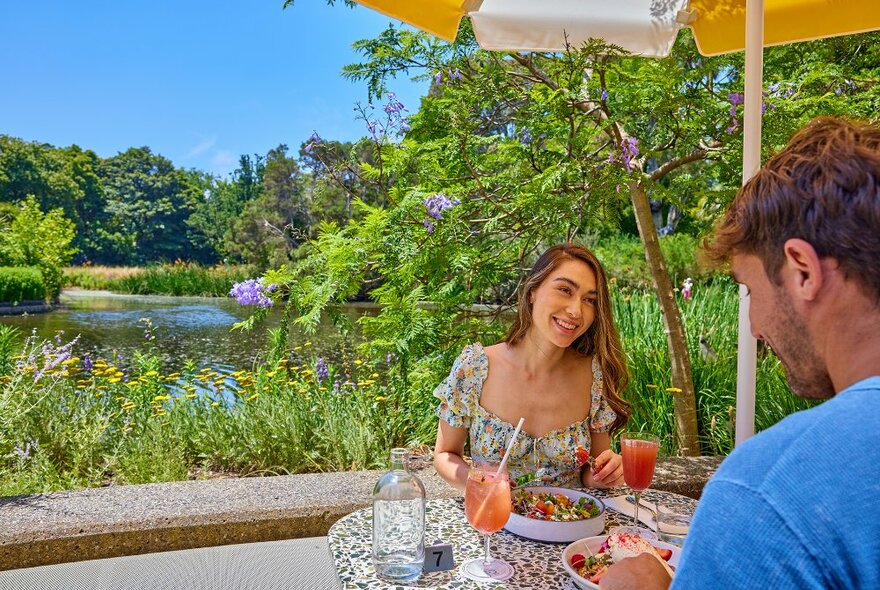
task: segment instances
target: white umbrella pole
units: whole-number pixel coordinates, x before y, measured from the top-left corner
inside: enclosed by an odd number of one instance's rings
[[[764,0],[746,0],[745,81],[744,118],[743,181],[744,185],[758,170],[760,165],[762,100],[763,35]],[[739,316],[735,444],[739,444],[754,434],[756,375],[756,340],[752,337],[749,316],[749,299],[745,286],[740,285],[739,298]]]

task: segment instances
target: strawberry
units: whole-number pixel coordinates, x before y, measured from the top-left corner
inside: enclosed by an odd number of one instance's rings
[[[655,547],[658,554],[664,561],[669,561],[672,555],[672,549],[659,548]]]
[[[570,565],[573,569],[577,570],[582,567],[583,567],[586,562],[586,557],[581,554],[574,554],[570,559]]]

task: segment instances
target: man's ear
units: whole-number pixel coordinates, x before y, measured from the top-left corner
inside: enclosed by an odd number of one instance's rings
[[[786,241],[783,247],[785,258],[784,271],[789,277],[793,277],[792,286],[804,300],[809,301],[815,300],[822,287],[825,278],[820,259],[812,245],[804,240],[794,238]]]

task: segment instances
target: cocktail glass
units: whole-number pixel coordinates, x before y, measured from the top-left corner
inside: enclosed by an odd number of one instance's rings
[[[462,574],[467,578],[477,581],[501,581],[509,579],[514,573],[513,567],[504,560],[491,557],[489,547],[490,535],[503,528],[509,518],[511,510],[511,497],[508,473],[504,469],[496,478],[497,465],[483,465],[471,467],[466,485],[465,496],[465,513],[468,521],[484,538],[484,556],[466,561],[461,566]]]
[[[620,444],[624,474],[624,479],[627,485],[633,490],[635,498],[634,517],[634,526],[640,526],[638,516],[641,494],[650,484],[653,478],[659,446],[659,438],[651,434],[643,433],[628,432],[621,435]]]

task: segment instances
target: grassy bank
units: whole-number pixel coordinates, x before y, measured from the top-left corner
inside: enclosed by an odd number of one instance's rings
[[[153,352],[161,343],[147,337],[142,353],[124,367],[112,359],[93,359],[78,355],[76,342],[21,340],[22,336],[0,326],[0,494],[15,494],[122,483],[181,480],[221,472],[249,475],[374,468],[384,464],[388,447],[432,444],[435,422],[431,390],[448,370],[427,360],[412,365],[406,387],[386,359],[359,358],[354,352],[344,352],[337,364],[327,365],[308,345],[291,352],[310,361],[298,364],[289,359],[228,375],[194,367],[162,367]],[[736,369],[736,293],[734,285],[725,283],[695,288],[693,299],[681,303],[691,341],[701,438],[704,454],[726,454],[732,448]],[[632,381],[626,395],[635,408],[630,427],[651,430],[662,437],[666,454],[675,452],[669,364],[660,313],[653,295],[642,291],[621,290],[614,293],[617,319],[630,361]],[[762,355],[758,364],[757,427],[763,429],[807,404],[790,395],[781,367],[773,355]],[[704,335],[716,351],[714,358],[705,358],[699,353],[698,336]]]
[[[190,263],[176,263],[145,267],[113,267],[91,266],[69,267],[64,270],[64,287],[75,287],[93,290],[105,290],[129,294],[184,296],[227,296],[233,284],[255,276],[257,270],[249,266],[223,265],[206,267]]]

